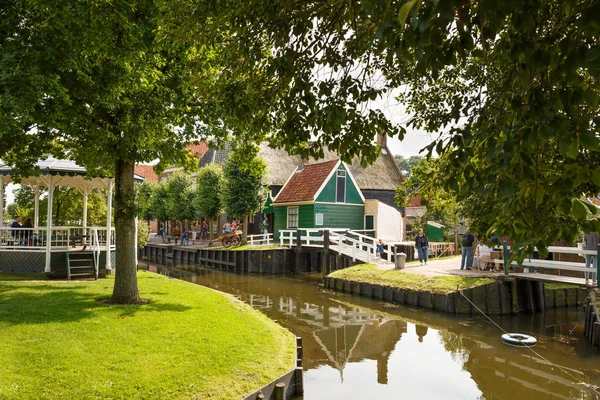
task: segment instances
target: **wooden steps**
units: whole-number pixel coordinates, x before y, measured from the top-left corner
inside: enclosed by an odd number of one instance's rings
[[[74,279],[98,279],[98,274],[93,251],[78,251],[76,252],[67,252],[67,264],[69,280]]]

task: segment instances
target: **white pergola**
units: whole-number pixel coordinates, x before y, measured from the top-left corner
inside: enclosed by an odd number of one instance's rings
[[[112,204],[114,179],[110,177],[90,177],[84,168],[69,160],[60,160],[49,156],[36,164],[40,171],[38,175],[21,178],[20,184],[28,185],[33,188],[35,196],[34,219],[33,223],[36,229],[40,231],[46,230],[46,237],[50,239],[52,230],[53,194],[55,187],[70,187],[79,189],[83,196],[82,224],[83,231],[87,232],[87,206],[89,193],[94,189],[106,189],[108,193],[106,197],[107,205],[106,232],[106,269],[111,269],[110,259],[111,239]],[[0,228],[3,218],[5,185],[12,182],[13,170],[10,165],[0,165]],[[46,187],[48,199],[47,218],[47,227],[38,227],[39,217],[39,209],[40,187]],[[45,272],[50,272],[51,249],[52,241],[48,239],[45,244],[46,259]],[[144,177],[135,175],[135,182],[144,182]]]

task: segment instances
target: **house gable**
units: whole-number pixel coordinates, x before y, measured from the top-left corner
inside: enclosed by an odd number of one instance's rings
[[[318,193],[322,189],[323,185],[335,171],[335,167],[339,164],[339,161],[334,160],[332,161],[308,165],[301,170],[296,170],[287,181],[275,199],[274,205],[286,203],[303,202],[313,202]]]
[[[347,204],[364,204],[364,199],[349,169],[344,163],[340,163],[335,170],[331,172],[325,184],[322,188],[316,195],[315,201],[317,202]],[[337,186],[338,171],[342,171],[345,176],[345,197],[343,202],[338,201],[338,184]]]

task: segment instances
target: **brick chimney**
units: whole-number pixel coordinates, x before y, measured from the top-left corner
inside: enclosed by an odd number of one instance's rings
[[[383,149],[385,149],[387,146],[387,135],[383,135],[379,133],[377,135],[377,144]]]

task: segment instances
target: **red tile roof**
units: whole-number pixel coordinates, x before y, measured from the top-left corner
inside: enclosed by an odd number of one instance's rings
[[[415,195],[417,196],[412,196],[410,199],[410,204],[407,206],[412,207],[418,207],[422,205],[421,202],[421,195]]]
[[[136,164],[134,167],[134,173],[144,177],[146,181],[153,182],[158,182],[159,179],[158,176],[154,170],[152,165],[146,165]]]
[[[297,170],[281,191],[276,198],[275,203],[280,203],[304,201],[313,201],[316,194],[320,187],[336,165],[338,160],[308,165],[305,166],[303,170]]]
[[[187,147],[187,149],[190,149],[193,153],[195,155],[199,157],[197,158],[201,158],[208,150],[208,144],[205,142],[199,142],[198,144],[194,144],[190,143]]]

